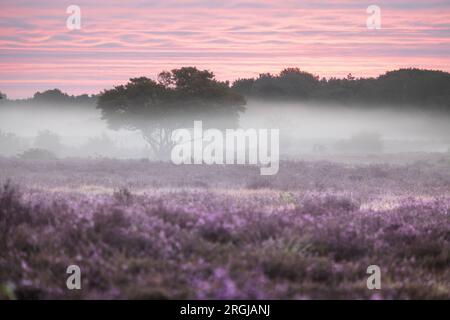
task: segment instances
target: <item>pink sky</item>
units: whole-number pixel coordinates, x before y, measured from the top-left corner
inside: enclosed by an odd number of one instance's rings
[[[278,73],[282,68],[295,66],[321,76],[345,76],[350,72],[356,76],[376,76],[386,71],[403,67],[417,67],[450,71],[450,2],[446,0],[392,0],[366,1],[332,0],[325,1],[299,0],[274,1],[264,0],[186,0],[182,1],[108,0],[35,1],[27,0],[3,0],[0,15],[0,91],[13,98],[32,96],[34,92],[58,87],[71,94],[92,93],[126,82],[130,77],[145,76],[155,78],[160,71],[189,65],[212,70],[221,80],[232,80],[242,77],[252,77],[265,72]],[[66,27],[66,8],[73,3],[81,8],[81,30],[70,31]],[[366,28],[367,8],[371,3],[381,7],[382,30],[370,30]]]

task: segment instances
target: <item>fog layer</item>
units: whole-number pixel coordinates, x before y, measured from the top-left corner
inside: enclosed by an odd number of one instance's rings
[[[403,108],[330,105],[306,104],[308,103],[265,102],[250,100],[247,104],[245,113],[240,116],[240,127],[245,129],[250,128],[279,128],[281,137],[280,148],[281,156],[294,157],[310,153],[324,153],[329,154],[340,153],[409,152],[413,151],[446,152],[450,146],[450,115],[444,113],[409,110]],[[47,108],[40,106],[14,106],[2,105],[0,109],[0,154],[6,156],[15,156],[31,148],[50,149],[59,156],[138,158],[152,157],[139,131],[121,130],[117,131],[108,129],[105,121],[101,119],[100,112],[92,106],[79,107],[63,106]]]

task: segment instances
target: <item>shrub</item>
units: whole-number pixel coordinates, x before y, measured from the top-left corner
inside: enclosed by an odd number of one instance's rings
[[[12,133],[7,133],[0,131],[0,150],[1,154],[7,156],[11,156],[16,154],[25,147],[25,140]]]
[[[56,134],[50,131],[46,130],[42,131],[40,131],[37,135],[34,141],[34,146],[35,148],[48,150],[54,153],[57,153],[61,151],[62,147],[61,140],[60,142],[60,137]]]
[[[8,181],[0,188],[0,252],[8,247],[8,241],[14,227],[22,223],[26,222],[30,220],[30,212],[27,207],[23,206],[21,199],[21,195],[17,187],[12,185],[10,181]]]
[[[133,196],[131,192],[128,188],[124,187],[122,187],[115,191],[113,195],[114,197],[119,203],[128,204],[132,201]]]
[[[271,182],[270,178],[264,177],[258,177],[253,179],[252,179],[246,184],[246,188],[251,189],[257,190],[258,189],[270,189],[272,186],[272,180]]]
[[[79,151],[81,155],[92,156],[103,156],[105,157],[118,155],[120,151],[113,140],[107,135],[103,133],[103,135],[96,137],[91,138],[84,144],[80,147]]]
[[[349,140],[340,141],[336,146],[339,151],[355,153],[379,153],[383,151],[383,142],[380,134],[371,132],[360,132],[351,136]]]
[[[307,198],[302,201],[301,205],[298,209],[299,213],[309,214],[316,215],[330,215],[347,214],[358,210],[360,206],[353,200],[348,198],[331,195],[328,195],[320,197],[315,197]]]
[[[33,148],[27,150],[17,156],[21,159],[28,160],[53,160],[57,159],[57,156],[52,152],[48,150],[35,148]]]

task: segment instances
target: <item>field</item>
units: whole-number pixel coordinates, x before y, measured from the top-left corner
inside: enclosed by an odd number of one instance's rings
[[[177,166],[143,160],[73,159],[40,161],[0,158],[0,298],[36,299],[57,298],[82,299],[101,298],[145,299],[149,298],[198,299],[449,299],[450,293],[450,156],[442,154],[411,154],[353,159],[306,159],[297,162],[283,161],[277,176],[261,177],[257,167],[239,166]],[[66,287],[66,267],[73,264],[80,266],[82,277],[82,289],[70,291]],[[369,265],[380,265],[382,290],[368,290],[366,270]]]

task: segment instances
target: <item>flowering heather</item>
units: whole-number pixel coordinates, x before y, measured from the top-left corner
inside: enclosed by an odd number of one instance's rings
[[[412,298],[450,299],[450,158],[429,154],[419,161],[363,164],[318,161],[282,162],[278,176],[261,177],[257,167],[233,166],[182,166],[133,160],[55,160],[37,161],[0,158],[0,299],[15,299],[71,298],[75,299],[112,298],[138,299],[157,298],[184,299],[408,299]],[[82,273],[82,289],[71,291],[66,288],[66,267],[72,264],[79,265]],[[382,273],[382,290],[368,290],[366,268],[374,264],[380,266]]]

